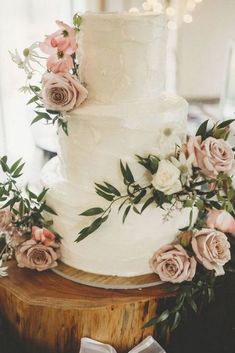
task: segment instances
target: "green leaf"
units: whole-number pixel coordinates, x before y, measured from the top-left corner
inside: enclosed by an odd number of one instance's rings
[[[109,190],[111,189],[109,189],[103,185],[101,184],[95,183],[96,187],[99,189],[100,189],[106,193],[111,194],[113,193]]]
[[[23,201],[22,199],[19,205],[19,212],[21,216],[21,218],[24,214],[25,210],[25,206]]]
[[[195,206],[200,210],[204,210],[205,209],[204,202],[202,199],[198,199],[197,201],[196,199]]]
[[[121,170],[124,180],[125,181],[129,183],[133,183],[134,182],[134,178],[132,173],[127,163],[126,162],[126,166],[125,168],[122,162],[123,161],[120,161],[120,166]]]
[[[171,331],[174,331],[179,325],[181,318],[181,314],[178,312],[175,313],[175,314],[173,323],[171,327]]]
[[[123,221],[122,221],[124,225],[127,215],[128,215],[131,208],[131,205],[127,206],[127,207],[123,215]]]
[[[65,134],[68,136],[68,126],[67,122],[63,122],[62,124],[62,128]]]
[[[36,194],[35,195],[32,191],[31,192],[28,188],[27,191],[29,195],[30,199],[34,199],[37,200],[37,198],[38,198]]]
[[[127,197],[121,204],[119,207],[118,212],[118,214],[124,205],[129,199]]]
[[[46,109],[46,111],[50,114],[54,115],[58,115],[60,113],[58,111],[50,110]]]
[[[79,234],[78,238],[74,241],[77,242],[77,243],[83,240],[89,235],[96,231],[101,225],[104,222],[102,218],[100,218],[102,217],[98,218],[89,226],[83,229],[82,230]],[[105,221],[107,219],[106,217]]]
[[[7,164],[7,156],[3,156],[0,160],[1,165],[3,172],[10,172],[10,169]]]
[[[168,309],[166,310],[159,316],[152,319],[145,324],[144,327],[145,328],[156,325],[159,323],[161,323],[167,320],[170,314],[170,313]]]
[[[117,196],[121,196],[120,192],[112,185],[106,182],[105,183],[105,184],[111,193],[112,193]]]
[[[20,176],[20,174],[23,169],[25,165],[25,163],[22,164],[16,169],[12,175],[13,178],[16,178]]]
[[[133,205],[132,208],[135,213],[139,215],[142,213],[136,208],[137,207]]]
[[[42,192],[38,195],[37,200],[39,202],[41,202],[44,198],[49,189],[47,188],[43,188]]]
[[[193,298],[191,296],[187,296],[187,301],[188,303],[195,313],[197,313],[198,309],[197,305]]]
[[[142,189],[140,193],[133,199],[133,203],[136,204],[138,204],[146,194],[147,191],[144,189]]]
[[[31,125],[32,125],[37,122],[43,119],[44,118],[38,115],[32,120]]]
[[[11,209],[18,200],[16,197],[14,197],[12,198],[11,199],[7,201],[8,202],[4,204],[1,208],[2,209],[6,208],[10,206]]]
[[[219,124],[219,125],[216,127],[220,129],[226,127],[235,121],[235,119],[229,119]]]
[[[52,119],[48,113],[37,111],[34,112],[38,114],[37,115],[48,121],[52,120]]]
[[[124,166],[121,160],[120,162],[120,168],[124,179],[126,179],[126,171]]]
[[[152,195],[144,204],[141,210],[141,213],[143,213],[143,212],[148,206],[154,202],[155,199]]]
[[[39,97],[37,96],[35,96],[31,98],[27,103],[27,105],[29,105],[39,100]]]
[[[39,92],[42,90],[37,86],[33,85],[29,85],[30,88],[34,93]]]
[[[106,193],[96,188],[96,193],[100,196],[109,201],[113,201],[114,197],[113,195],[106,194]]]
[[[139,160],[139,162],[138,163],[145,167],[145,168],[151,172],[151,174],[155,174],[157,172],[159,164],[159,158],[153,155],[150,155],[146,158],[141,157],[137,155],[137,157]]]
[[[42,206],[42,210],[54,215],[57,215],[57,213],[50,207],[46,204],[43,204]]]
[[[18,169],[17,168],[21,162],[22,160],[22,158],[19,159],[14,163],[13,164],[10,168],[10,173],[12,173],[16,170],[14,169]]]
[[[89,209],[86,211],[80,214],[80,216],[92,216],[100,214],[104,212],[105,211],[101,208],[93,208]]]
[[[166,198],[164,193],[160,191],[156,190],[154,192],[154,198],[156,203],[159,207],[163,207],[161,206],[166,202]]]
[[[191,208],[193,206],[194,202],[194,200],[189,199],[184,202],[184,207],[187,208]]]
[[[134,178],[132,173],[127,163],[126,164],[126,175],[127,177],[126,178],[129,183],[133,183],[134,182]]]
[[[196,133],[196,136],[201,136],[203,141],[206,138],[207,128],[209,120],[207,120],[203,122],[199,127]]]

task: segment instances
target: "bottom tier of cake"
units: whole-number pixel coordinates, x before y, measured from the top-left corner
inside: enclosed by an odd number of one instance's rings
[[[134,213],[130,213],[127,218],[125,224],[122,223],[122,217],[118,212],[118,206],[113,207],[113,210],[107,222],[102,225],[98,230],[79,243],[75,242],[80,230],[91,223],[91,217],[83,217],[78,215],[89,208],[99,206],[103,207],[107,206],[104,200],[98,197],[95,192],[91,193],[80,189],[60,178],[58,158],[55,158],[48,163],[44,169],[42,179],[45,186],[49,187],[47,199],[47,203],[57,212],[57,216],[53,216],[54,228],[62,237],[61,249],[63,262],[75,268],[88,272],[113,276],[137,276],[150,273],[152,272],[149,265],[149,261],[155,251],[163,245],[173,241],[180,229],[188,225],[189,221],[189,209],[177,210],[172,213],[170,219],[164,221],[165,211],[152,205],[147,208],[141,216]]]

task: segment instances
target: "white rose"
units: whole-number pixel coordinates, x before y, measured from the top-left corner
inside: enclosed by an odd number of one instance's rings
[[[163,192],[164,194],[169,195],[178,192],[182,190],[182,185],[179,178],[180,178],[180,170],[171,163],[171,162],[167,160],[163,160],[159,162],[159,166],[157,172],[153,177],[152,184],[155,189]]]

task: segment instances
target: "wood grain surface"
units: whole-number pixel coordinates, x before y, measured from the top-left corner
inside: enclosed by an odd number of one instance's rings
[[[153,327],[144,330],[143,325],[155,315],[159,299],[170,295],[164,286],[158,286],[144,289],[120,290],[104,289],[81,285],[65,279],[50,271],[40,273],[25,269],[19,269],[13,260],[9,265],[9,277],[0,279],[0,311],[10,325],[12,331],[21,341],[26,352],[35,353],[79,353],[80,339],[84,337],[89,337],[113,345],[118,352],[123,353],[131,349],[143,339],[149,335],[153,335]]]
[[[162,283],[157,275],[153,273],[139,276],[127,277],[114,276],[102,275],[91,273],[76,269],[63,263],[64,262],[59,262],[58,266],[52,270],[54,272],[65,278],[80,284],[83,284],[100,288],[111,289],[136,289],[149,287],[158,285]]]

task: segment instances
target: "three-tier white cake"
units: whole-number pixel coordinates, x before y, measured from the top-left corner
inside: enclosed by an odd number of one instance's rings
[[[163,210],[152,205],[140,215],[130,214],[123,226],[122,217],[117,213],[118,206],[115,206],[109,219],[102,227],[79,243],[74,242],[80,230],[91,222],[87,218],[78,215],[90,207],[105,206],[106,202],[97,196],[94,190],[94,183],[110,182],[120,190],[124,188],[120,167],[120,160],[129,164],[137,181],[147,182],[144,168],[138,164],[135,155],[145,156],[151,153],[166,155],[173,151],[176,143],[185,139],[186,135],[187,103],[180,97],[163,93],[165,85],[166,39],[166,25],[164,16],[151,13],[126,13],[98,14],[86,13],[82,18],[82,22],[79,41],[80,79],[86,84],[89,96],[84,104],[68,115],[68,137],[63,132],[59,132],[59,149],[58,156],[47,164],[43,172],[43,183],[50,188],[47,199],[48,204],[56,210],[59,216],[53,216],[55,230],[63,237],[61,249],[63,262],[78,269],[99,274],[125,276],[136,276],[152,272],[149,265],[149,260],[157,249],[162,245],[173,241],[179,229],[188,224],[188,211],[175,211],[172,218],[165,222]]]

